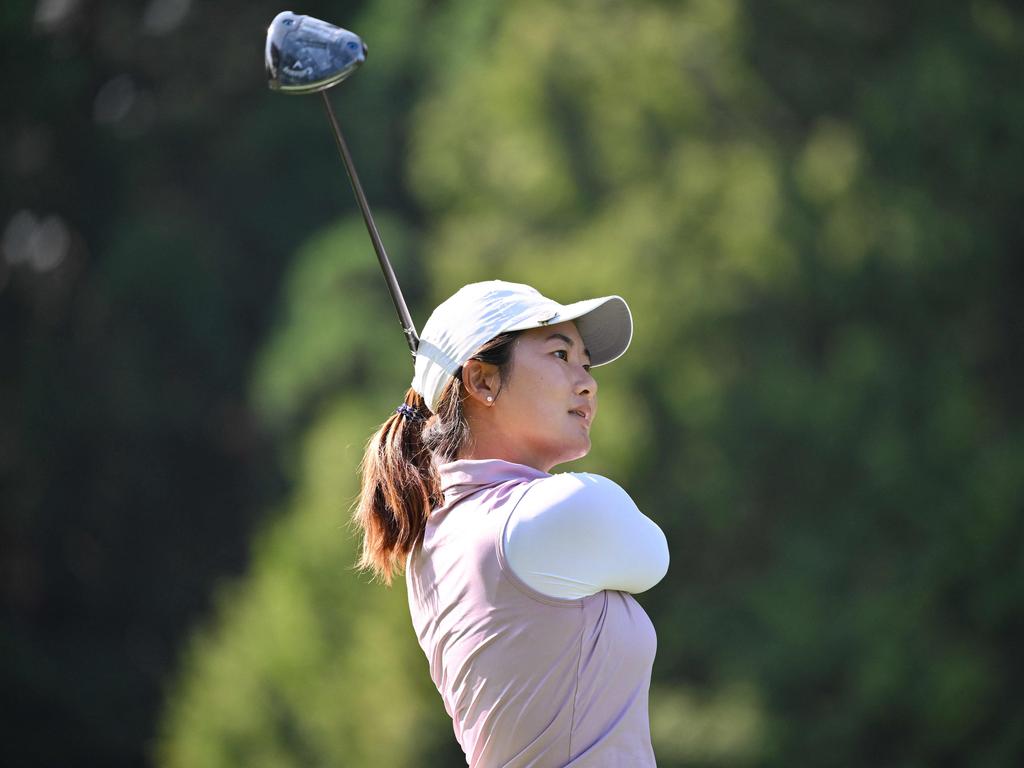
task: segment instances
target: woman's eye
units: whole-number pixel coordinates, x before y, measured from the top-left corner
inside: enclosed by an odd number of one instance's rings
[[[555,350],[554,354],[563,360],[568,360],[568,352],[565,350]]]
[[[583,367],[585,371],[589,372],[591,369],[591,365],[589,364],[584,364]]]

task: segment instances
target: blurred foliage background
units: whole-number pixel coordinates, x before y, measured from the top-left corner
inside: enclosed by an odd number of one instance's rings
[[[292,8],[355,29],[370,45],[368,64],[332,96],[416,320],[466,281],[496,277],[533,283],[558,300],[616,292],[631,301],[637,329],[631,353],[600,373],[602,405],[592,456],[570,467],[611,475],[666,529],[673,558],[668,578],[641,598],[660,634],[650,705],[655,746],[661,766],[1018,766],[1024,758],[1024,306],[1023,302],[1024,17],[1015,3],[756,0],[600,1],[364,0]],[[270,95],[262,75],[262,35],[280,6],[258,1],[8,0],[2,13],[0,279],[0,665],[5,766],[436,766],[463,762],[408,622],[404,588],[372,585],[353,572],[355,538],[347,523],[363,441],[400,399],[411,373],[409,357],[317,99]]]

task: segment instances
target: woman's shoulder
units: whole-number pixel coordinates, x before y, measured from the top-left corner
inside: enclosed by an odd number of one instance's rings
[[[569,472],[555,474],[532,482],[516,510],[516,516],[520,521],[534,520],[551,524],[574,524],[583,516],[592,524],[599,522],[602,516],[618,517],[624,514],[636,514],[638,510],[632,499],[624,489],[612,480],[601,475],[590,473]]]
[[[576,500],[600,501],[605,500],[628,500],[632,503],[628,493],[613,480],[598,474],[582,472],[566,472],[554,474],[534,482],[528,494],[536,501],[547,499],[555,503]]]
[[[552,574],[560,575],[575,587],[586,586],[585,595],[601,589],[617,589],[635,593],[647,589],[663,577],[668,565],[667,542],[661,529],[641,512],[625,490],[609,478],[589,473],[563,473],[534,481],[508,519],[504,533],[505,550],[513,570],[529,584],[535,576],[541,592],[551,585]],[[580,596],[575,593],[558,592],[555,596]]]

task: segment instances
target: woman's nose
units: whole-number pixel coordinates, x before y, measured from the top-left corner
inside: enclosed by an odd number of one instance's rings
[[[577,394],[588,394],[592,396],[596,395],[597,391],[597,383],[588,369],[581,366],[582,375],[577,386]]]

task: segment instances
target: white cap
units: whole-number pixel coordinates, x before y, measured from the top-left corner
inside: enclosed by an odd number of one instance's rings
[[[607,296],[563,305],[545,297],[528,285],[495,280],[466,285],[435,309],[422,330],[416,356],[412,388],[423,397],[430,410],[435,411],[442,391],[449,378],[487,342],[502,333],[529,329],[574,320],[594,366],[605,364],[621,356],[629,345],[632,335],[632,317],[626,302],[619,296]]]

